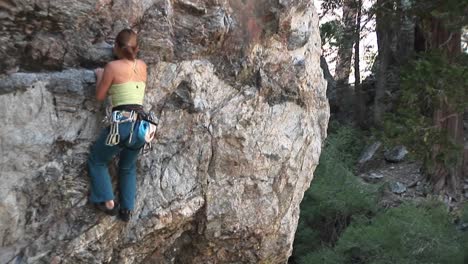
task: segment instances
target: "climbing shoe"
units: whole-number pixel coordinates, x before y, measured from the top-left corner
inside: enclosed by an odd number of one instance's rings
[[[95,203],[95,206],[98,210],[103,212],[109,215],[113,216],[117,215],[118,211],[118,204],[115,203],[113,208],[111,209],[107,208],[107,205],[106,207],[105,202],[101,202],[99,203]]]
[[[130,220],[131,216],[131,211],[127,209],[120,209],[119,212],[119,217],[122,221],[127,222]]]

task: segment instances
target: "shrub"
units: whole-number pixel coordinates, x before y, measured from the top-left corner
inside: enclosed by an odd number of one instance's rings
[[[319,248],[324,244],[333,244],[341,233],[355,216],[373,214],[376,210],[376,193],[375,188],[363,184],[352,174],[352,168],[355,163],[363,145],[361,137],[355,129],[347,126],[337,127],[335,132],[329,135],[322,153],[319,164],[315,172],[315,177],[305,194],[302,203],[299,223],[294,246],[294,256],[301,256]]]
[[[465,251],[464,259],[464,263],[468,263],[468,230],[464,230],[465,233],[464,238],[462,241],[462,246],[464,253]],[[461,223],[468,224],[468,202],[465,202],[462,211],[461,219]]]
[[[352,223],[345,231],[334,250],[344,257],[344,263],[390,264],[397,263],[432,263],[463,264],[463,253],[461,243],[461,235],[451,222],[445,206],[441,203],[434,202],[419,206],[406,204],[396,208],[392,208],[383,213],[379,214],[367,224],[360,222]]]
[[[304,256],[299,258],[299,263],[302,264],[335,264],[344,263],[344,259],[342,255],[336,253],[333,249],[328,248],[324,248],[317,251],[310,253],[308,253]]]

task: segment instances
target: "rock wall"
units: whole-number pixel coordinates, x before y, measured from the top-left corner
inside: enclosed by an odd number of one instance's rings
[[[108,0],[60,1],[0,0],[0,74],[0,153],[1,178],[0,197],[0,263],[286,263],[291,251],[299,214],[299,204],[312,179],[326,134],[329,112],[325,83],[320,66],[320,42],[317,16],[310,0],[143,0]],[[139,158],[137,202],[132,220],[127,224],[95,211],[87,202],[89,182],[85,166],[89,147],[100,129],[104,108],[94,100],[95,79],[92,69],[112,59],[112,38],[126,26],[139,32],[141,49],[140,57],[148,63],[150,69],[145,107],[156,112],[160,119],[157,139],[152,150]],[[116,166],[112,163],[111,174],[115,176]]]

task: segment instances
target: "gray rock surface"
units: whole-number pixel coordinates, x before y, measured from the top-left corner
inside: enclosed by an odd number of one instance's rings
[[[299,214],[299,204],[313,177],[327,129],[329,114],[325,82],[320,66],[320,42],[317,17],[312,2],[304,0],[286,1],[149,0],[139,1],[132,0],[40,1],[19,0],[1,2],[0,89],[0,177],[2,181],[0,189],[0,263],[286,263],[291,251]],[[132,220],[127,224],[97,212],[87,204],[89,182],[85,166],[89,147],[100,128],[104,108],[94,100],[94,76],[91,68],[102,65],[111,58],[112,37],[124,27],[132,27],[140,33],[141,55],[150,68],[145,108],[156,112],[160,120],[154,149],[139,159],[137,204]],[[111,165],[111,174],[116,176],[115,164]]]
[[[372,159],[377,150],[381,147],[382,143],[380,142],[374,142],[374,143],[366,147],[364,151],[362,153],[360,157],[358,162],[361,164],[362,164]]]
[[[368,172],[360,175],[361,178],[365,181],[371,183],[377,183],[382,181],[382,180],[385,176],[383,173],[379,172]]]
[[[372,180],[379,180],[383,178],[385,176],[382,173],[372,172],[367,176],[367,179]]]
[[[385,160],[389,162],[401,162],[405,157],[408,152],[405,146],[399,145],[401,146],[396,146],[391,149],[386,151],[384,154]]]
[[[403,183],[399,182],[394,182],[390,183],[390,189],[393,193],[400,194],[406,192],[407,188],[406,187]]]

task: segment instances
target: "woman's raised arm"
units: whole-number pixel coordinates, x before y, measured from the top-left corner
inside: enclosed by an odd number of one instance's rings
[[[96,100],[101,101],[105,100],[108,91],[112,83],[113,79],[113,74],[112,67],[108,63],[104,69],[100,68],[99,68],[95,70],[96,78]]]

